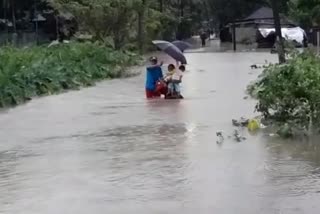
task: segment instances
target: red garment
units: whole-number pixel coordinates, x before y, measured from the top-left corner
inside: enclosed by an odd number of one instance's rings
[[[157,98],[161,96],[161,94],[157,92],[146,89],[146,98],[148,99]]]
[[[157,93],[165,95],[167,92],[167,86],[165,82],[163,81],[158,81],[156,85],[156,91]]]
[[[156,87],[155,91],[150,90],[146,89],[146,98],[149,99],[154,98],[158,98],[162,96],[160,95],[166,95],[168,90],[167,87],[166,83],[163,81],[157,81],[156,86]]]

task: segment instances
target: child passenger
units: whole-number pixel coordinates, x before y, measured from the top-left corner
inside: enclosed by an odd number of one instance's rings
[[[174,65],[172,64],[171,63],[168,67],[168,72],[164,80],[168,82],[168,94],[172,95],[176,95],[179,97],[181,96],[180,83],[182,82],[183,72],[185,72],[185,67],[184,65],[180,65],[178,70],[176,70]]]

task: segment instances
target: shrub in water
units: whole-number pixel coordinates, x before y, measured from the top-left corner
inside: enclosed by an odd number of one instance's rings
[[[257,111],[261,112],[265,118],[281,125],[285,124],[289,124],[301,130],[306,130],[310,131],[320,126],[320,60],[318,56],[311,52],[304,52],[299,54],[295,54],[290,58],[286,64],[280,65],[272,65],[265,69],[264,71],[257,81],[248,88],[251,95],[258,99],[258,103],[256,107]]]

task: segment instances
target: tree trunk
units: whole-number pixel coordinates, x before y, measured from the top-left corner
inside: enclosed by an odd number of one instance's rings
[[[56,40],[59,41],[60,41],[59,25],[59,18],[57,14],[55,16],[55,21],[56,27],[55,25],[56,31]]]
[[[35,28],[36,34],[36,43],[38,46],[39,42],[39,28],[38,17],[37,2],[35,2],[34,5],[34,9],[33,13],[35,18],[36,18],[35,22],[35,26],[36,30]]]
[[[162,12],[163,12],[164,8],[163,2],[164,4],[163,0],[159,0],[159,11]]]
[[[121,43],[120,34],[118,30],[115,30],[114,35],[114,47],[117,51],[118,50],[121,48]]]
[[[145,19],[146,1],[148,0],[142,0],[142,8],[139,9],[138,16],[138,38],[139,50],[141,54],[144,52],[145,33]]]
[[[16,0],[11,0],[11,4],[12,16],[13,32],[12,39],[12,43],[15,47],[18,43],[18,38],[16,24],[16,20],[15,7],[15,3],[14,1]]]
[[[272,7],[273,9],[274,21],[276,32],[277,40],[279,43],[278,51],[279,61],[280,64],[285,63],[286,60],[285,57],[284,45],[282,36],[281,27],[281,23],[280,19],[279,8],[277,0],[271,0]]]
[[[16,25],[16,20],[15,11],[15,7],[14,0],[11,0],[11,4],[12,14],[12,18],[13,30],[15,34],[17,32]]]
[[[3,4],[4,14],[5,25],[6,39],[6,43],[8,43],[9,32],[7,18],[8,2],[8,0],[4,0]]]
[[[183,17],[184,15],[184,0],[180,0],[180,16]]]

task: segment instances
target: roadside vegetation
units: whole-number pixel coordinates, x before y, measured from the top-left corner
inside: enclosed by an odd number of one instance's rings
[[[320,58],[314,51],[309,49],[299,52],[293,48],[291,44],[285,44],[287,54],[285,63],[279,64],[273,64],[267,67],[256,81],[247,88],[252,97],[256,98],[258,102],[256,109],[262,116],[265,123],[271,127],[276,129],[277,134],[282,137],[287,138],[305,136],[320,135]],[[309,29],[320,24],[320,15],[319,11],[320,3],[318,0],[284,0],[285,11],[291,18],[301,24],[305,29]]]
[[[84,43],[71,42],[70,44],[63,44],[51,47],[43,46],[20,49],[12,47],[2,47],[0,50],[0,107],[5,107],[23,103],[31,99],[36,96],[47,95],[57,93],[64,91],[93,85],[96,81],[120,77],[127,74],[126,68],[138,63],[140,58],[137,54],[126,51],[116,50],[107,47],[103,44],[90,42]]]
[[[291,53],[288,60],[285,64],[277,64],[271,65],[263,71],[258,80],[249,86],[249,93],[259,101],[255,109],[261,113],[267,124],[278,128],[278,134],[284,137],[292,137],[295,135],[306,135],[319,134],[320,128],[320,59],[313,51],[306,51],[301,53],[295,52]]]
[[[46,95],[93,85],[96,81],[120,77],[128,74],[127,69],[139,62],[143,53],[151,49],[151,40],[156,39],[174,40],[178,37],[182,39],[190,37],[192,33],[201,22],[203,5],[200,1],[192,1],[140,0],[35,0],[14,1],[2,0],[3,10],[0,15],[11,25],[6,25],[6,22],[0,23],[3,34],[8,36],[6,45],[0,49],[0,107],[14,106],[25,102],[37,96]],[[21,48],[16,47],[16,41],[8,35],[14,34],[18,35],[25,30],[34,31],[34,20],[38,18],[41,13],[47,21],[47,26],[41,30],[49,34],[57,41],[70,40],[69,44],[62,43],[50,47],[46,44]],[[44,23],[38,26],[46,26]]]

